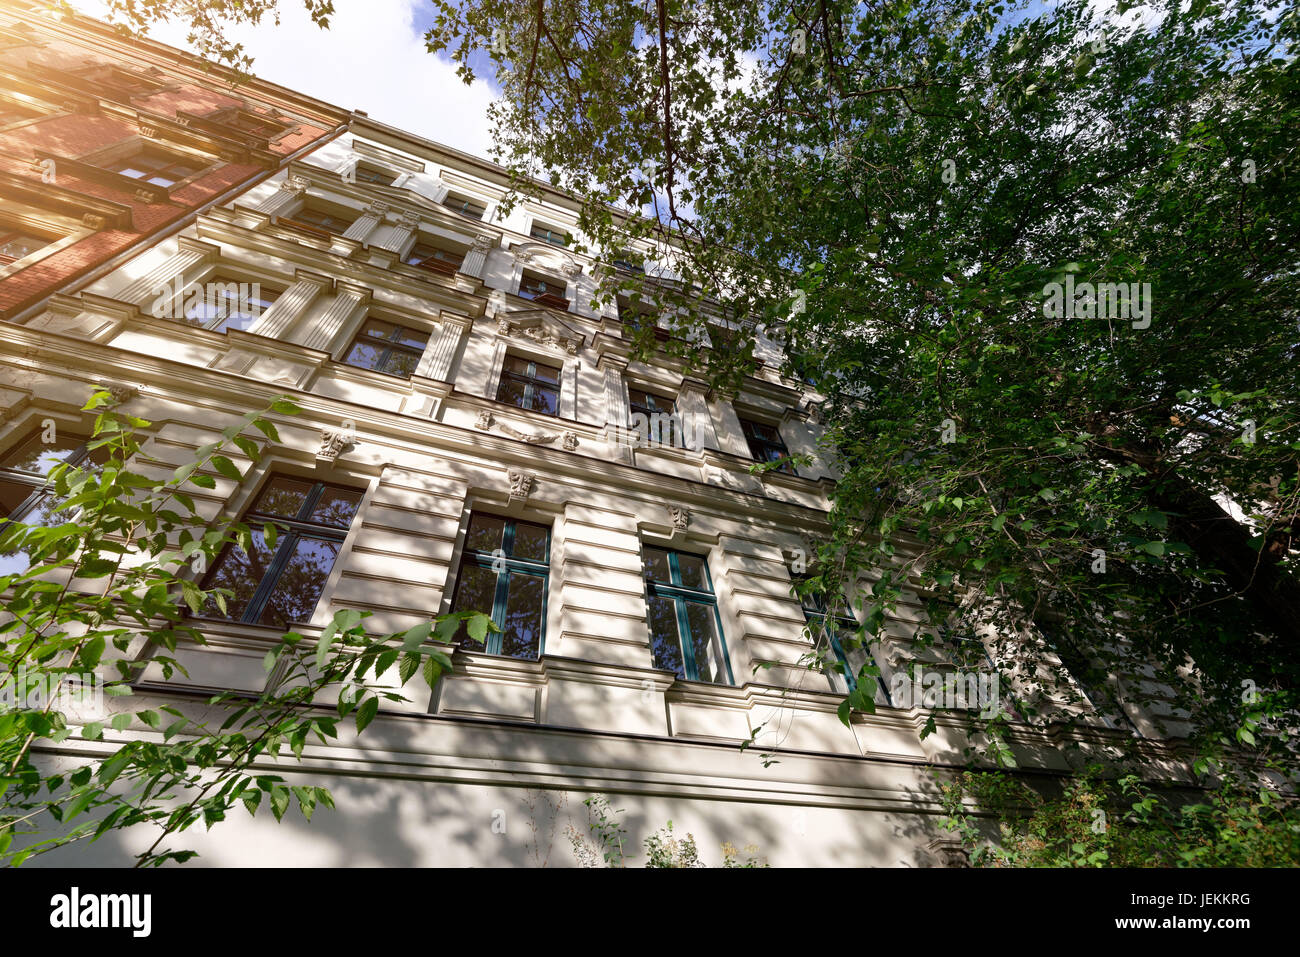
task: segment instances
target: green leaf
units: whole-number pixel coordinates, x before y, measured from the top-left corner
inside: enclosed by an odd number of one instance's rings
[[[371,722],[375,717],[377,713],[379,705],[379,699],[375,696],[371,696],[362,702],[356,713],[356,728],[358,733],[362,732]]]

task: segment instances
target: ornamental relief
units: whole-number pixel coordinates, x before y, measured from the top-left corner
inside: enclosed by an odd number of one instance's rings
[[[523,325],[501,317],[498,321],[498,334],[510,337],[524,337],[539,345],[563,350],[569,355],[577,355],[583,339],[558,334],[540,325]]]
[[[559,433],[549,433],[545,432],[535,433],[525,432],[499,420],[489,411],[481,411],[475,420],[475,427],[484,431],[490,431],[494,427],[502,434],[528,444],[545,445],[560,439],[562,448],[567,451],[575,451],[579,444],[579,438],[576,432],[570,430]]]

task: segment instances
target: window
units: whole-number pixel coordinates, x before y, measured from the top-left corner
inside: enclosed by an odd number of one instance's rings
[[[343,360],[347,364],[403,378],[411,378],[428,343],[429,334],[393,323],[376,319],[369,319],[355,338]]]
[[[357,164],[354,168],[355,181],[386,186],[391,186],[396,180],[396,175],[362,164]]]
[[[304,206],[291,217],[281,216],[278,220],[280,224],[307,234],[327,238],[334,234],[343,234],[354,220],[332,214],[310,206]]]
[[[243,519],[252,531],[253,555],[232,544],[227,546],[205,580],[205,589],[224,588],[234,593],[227,600],[227,615],[223,616],[213,602],[205,610],[205,617],[225,617],[237,622],[285,627],[296,622],[308,622],[323,591],[339,551],[363,496],[359,490],[282,475],[273,475]],[[277,530],[272,545],[267,545],[266,526],[273,523]]]
[[[530,233],[531,237],[561,247],[568,247],[568,238],[564,232],[534,221]]]
[[[621,269],[638,273],[645,273],[645,268],[638,254],[630,250],[623,250],[618,253],[620,258],[613,260],[613,265]]]
[[[454,276],[459,269],[463,262],[463,255],[452,251],[426,244],[416,243],[403,261],[408,264],[418,266],[445,275]]]
[[[22,230],[13,229],[0,224],[0,265],[7,265],[25,257],[45,247],[50,243],[50,239]]]
[[[702,557],[647,545],[643,550],[644,574],[647,584],[649,624],[655,667],[673,672],[680,679],[723,684],[733,683],[728,656],[722,639],[720,622],[706,562]]]
[[[839,665],[838,670],[828,670],[827,675],[834,690],[843,694],[851,693],[857,687],[857,676],[863,665],[873,661],[868,650],[862,646],[857,638],[859,626],[847,605],[834,609],[835,614],[829,614],[825,597],[822,593],[805,593],[799,597],[816,648],[821,651],[823,634],[830,650]],[[876,703],[892,704],[889,691],[883,680],[877,680]]]
[[[194,288],[193,293],[187,293],[184,298],[184,318],[191,324],[217,332],[224,332],[230,329],[245,331],[273,304],[280,292],[264,288],[260,283],[241,282],[227,277],[215,276]]]
[[[1083,649],[1077,646],[1063,630],[1043,628],[1040,624],[1040,630],[1049,647],[1059,657],[1068,677],[1073,679],[1082,695],[1083,700],[1106,727],[1119,730],[1121,722],[1138,737],[1143,736],[1121,704],[1110,684],[1110,676],[1105,669],[1093,662]]]
[[[676,412],[674,400],[638,389],[629,387],[630,410],[634,414],[639,412],[646,415],[648,421],[653,421],[652,416],[657,415],[672,415]]]
[[[118,174],[166,188],[194,175],[204,168],[190,159],[182,159],[174,155],[150,148],[146,148],[128,159],[120,161],[109,168]]]
[[[534,301],[542,305],[560,309],[567,310],[569,305],[568,300],[564,298],[565,288],[562,284],[548,279],[536,274],[526,272],[522,274],[518,293],[520,297]]]
[[[460,648],[535,661],[543,653],[549,553],[549,529],[544,525],[483,514],[473,514],[470,521],[452,606],[453,611],[478,611],[490,615],[500,631],[488,633],[485,646],[469,637],[463,626],[458,634]]]
[[[559,384],[561,369],[535,361],[507,354],[505,361],[497,394],[497,400],[517,407],[550,415],[559,415]]]
[[[677,417],[674,400],[629,386],[629,428],[638,435],[641,443],[661,443],[676,447],[688,447],[682,420]],[[645,417],[638,419],[638,415]]]
[[[772,462],[787,458],[789,453],[776,427],[771,425],[741,418],[741,426],[752,457],[759,462]],[[777,470],[793,474],[795,470],[787,460]]]
[[[230,108],[213,114],[210,119],[253,136],[269,139],[280,135],[288,128],[285,124],[257,114],[237,108]],[[360,178],[360,170],[357,177]]]
[[[486,210],[486,206],[465,197],[449,194],[442,202],[443,206],[471,219],[481,220]]]
[[[9,520],[43,526],[71,520],[65,513],[54,513],[58,500],[47,481],[55,467],[62,465],[84,467],[89,463],[103,463],[109,452],[105,447],[88,452],[84,437],[64,434],[52,429],[51,442],[42,441],[47,436],[39,431],[33,433],[0,459],[0,528]],[[0,575],[21,573],[31,565],[27,554],[17,551],[0,554]]]

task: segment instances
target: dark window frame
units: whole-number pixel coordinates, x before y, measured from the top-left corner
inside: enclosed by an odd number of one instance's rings
[[[210,614],[200,614],[195,617],[266,627],[283,628],[295,623],[261,625],[259,621],[283,574],[294,556],[298,542],[305,538],[338,543],[340,552],[360,512],[364,499],[364,490],[344,484],[310,479],[288,473],[271,473],[242,516],[242,522],[253,532],[263,529],[268,524],[274,524],[277,533],[275,550],[239,619]],[[301,482],[312,482],[311,487],[293,518],[255,511],[254,507],[276,480],[281,478]],[[347,527],[307,521],[327,489],[341,489],[361,496]],[[203,587],[207,589],[230,551],[238,547],[234,542],[225,546],[203,578]],[[333,563],[312,611],[318,607],[333,569]]]
[[[310,222],[301,217],[305,214],[325,220],[344,222],[342,218],[309,204],[305,204],[291,215],[277,216],[277,222],[286,227],[311,235],[327,238],[342,234],[356,222],[355,218],[346,222],[341,229]]]
[[[5,464],[12,455],[34,437],[39,436],[42,430],[38,428],[30,431],[15,443],[9,446],[0,458],[0,480],[11,484],[29,486],[32,491],[8,514],[0,517],[0,529],[9,521],[21,521],[45,498],[53,494],[48,474],[42,475],[18,469]],[[82,441],[51,467],[51,471],[60,464],[79,468],[91,457],[90,438],[78,436]]]
[[[792,475],[796,473],[789,459],[790,454],[777,426],[758,420],[738,416],[743,434],[752,458],[761,464],[785,459],[776,470]],[[755,427],[771,429],[777,435],[774,440],[756,433]],[[775,451],[780,453],[775,456],[770,456],[765,453]]]
[[[677,628],[677,638],[684,674],[680,679],[715,684],[700,677],[699,667],[694,658],[694,649],[686,637],[692,635],[687,608],[689,604],[703,605],[712,609],[714,625],[726,672],[726,685],[736,686],[717,600],[713,585],[707,557],[651,544],[642,546],[643,576],[646,585],[647,603],[655,597],[673,601]],[[682,584],[679,561],[679,554],[686,554],[701,560],[707,590],[703,590]],[[645,548],[654,548],[667,554],[669,567],[670,582],[660,582],[651,578],[645,560]],[[662,667],[656,661],[655,668]]]
[[[814,637],[820,632],[826,635],[830,647],[840,665],[840,670],[831,672],[839,677],[846,686],[842,689],[835,689],[837,693],[852,694],[857,688],[857,674],[840,639],[840,635],[846,632],[852,634],[862,630],[846,601],[845,613],[829,614],[823,593],[809,592],[798,596],[806,623]],[[892,697],[882,674],[877,681],[877,686],[887,705],[892,706]],[[879,669],[879,664],[868,648],[862,647],[862,651]],[[803,583],[798,578],[794,584],[795,590]]]
[[[346,348],[341,359],[342,363],[354,368],[359,368],[408,381],[414,374],[414,367],[409,375],[390,371],[385,368],[397,352],[415,356],[415,367],[428,347],[429,332],[381,317],[367,316],[365,320]],[[377,366],[363,365],[350,361],[348,357],[359,343],[366,343],[378,347],[380,343],[385,343]],[[394,327],[389,336],[381,338],[365,335],[366,329],[373,322],[380,322]],[[400,341],[400,337],[403,332],[425,335],[425,345],[419,348]]]
[[[563,365],[556,367],[529,357],[507,354],[503,362],[500,378],[496,392],[496,401],[519,409],[558,418],[562,391]],[[555,412],[549,412],[533,407],[531,403],[538,389],[555,392]],[[523,385],[522,404],[516,403],[502,397],[502,392],[507,380]],[[536,370],[539,365],[556,371],[556,382],[552,383],[537,377]],[[527,363],[527,371],[522,373],[509,369],[506,364],[511,357]]]
[[[492,609],[488,613],[499,630],[487,633],[484,645],[480,646],[467,636],[459,641],[460,647],[470,651],[523,660],[540,660],[545,651],[552,537],[552,527],[541,523],[484,512],[471,512],[470,523],[476,516],[500,520],[504,523],[500,556],[495,551],[485,552],[468,547],[468,522],[466,526],[466,544],[459,563],[455,590],[450,608],[454,611],[465,611],[457,606],[465,580],[464,569],[468,564],[492,570],[496,575]],[[540,626],[535,658],[502,655],[502,650],[511,575],[523,575],[541,579],[542,597],[539,615]],[[545,553],[542,561],[515,557],[513,551],[519,522],[545,530]]]

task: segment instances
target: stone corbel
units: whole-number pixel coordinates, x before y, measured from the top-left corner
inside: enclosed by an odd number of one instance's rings
[[[689,509],[683,506],[678,506],[668,505],[667,509],[674,534],[679,534],[686,531],[690,522],[690,513]]]
[[[333,465],[341,454],[354,446],[354,436],[349,430],[326,428],[321,431],[320,440],[320,445],[316,453],[316,461],[318,465]]]
[[[535,483],[535,478],[533,474],[516,469],[507,469],[507,475],[509,486],[509,500],[511,504],[518,504],[524,502],[530,494]]]

